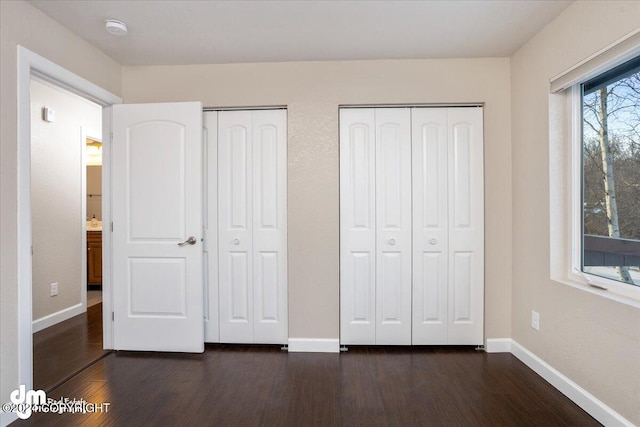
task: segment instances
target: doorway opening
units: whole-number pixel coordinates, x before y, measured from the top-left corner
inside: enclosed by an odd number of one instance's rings
[[[86,100],[95,102],[101,110],[102,124],[98,129],[110,129],[110,106],[123,102],[120,98],[22,46],[18,46],[18,171],[18,215],[17,224],[18,302],[18,384],[24,385],[26,389],[33,389],[33,345],[34,319],[32,302],[33,298],[32,241],[31,146],[31,78],[36,77],[59,88],[63,88]],[[110,259],[111,243],[107,237],[103,242],[103,312],[108,313],[112,312],[111,293]],[[109,162],[110,144],[103,144],[103,221],[110,224],[110,188],[108,184],[110,177]],[[112,331],[111,316],[105,315],[97,320],[102,323],[103,330],[102,337],[104,350],[112,348]],[[84,199],[84,194],[77,193],[76,197]],[[86,275],[86,265],[81,267]],[[86,307],[86,291],[83,302]],[[49,282],[46,289],[52,289]],[[80,221],[83,227],[85,221]]]
[[[103,227],[102,216],[102,141],[88,135],[84,139],[86,149],[84,158],[86,162],[85,174],[86,180],[85,192],[86,196],[85,203],[86,209],[85,216],[86,220],[87,260],[87,309],[102,302],[102,231]]]
[[[102,106],[50,82],[32,76],[30,83],[31,185],[32,264],[33,371],[34,387],[47,391],[103,355],[101,295],[90,294],[91,308],[87,302],[88,287],[90,283],[101,288],[101,270],[102,244],[100,223],[101,217],[101,203],[95,201],[101,193],[101,164]]]

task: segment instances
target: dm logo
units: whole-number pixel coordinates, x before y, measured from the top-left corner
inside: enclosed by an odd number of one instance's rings
[[[26,390],[26,385],[20,385],[18,389],[13,391],[10,395],[11,402],[15,404],[17,409],[16,414],[21,419],[28,419],[31,415],[33,406],[46,404],[47,399],[46,394],[43,390]]]

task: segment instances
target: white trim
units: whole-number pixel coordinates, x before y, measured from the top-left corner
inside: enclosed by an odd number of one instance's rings
[[[48,315],[33,321],[32,331],[35,333],[45,329],[58,323],[62,322],[82,313],[86,311],[86,307],[81,303],[77,304],[59,311]],[[85,294],[86,297],[86,291]],[[85,303],[86,306],[86,300]]]
[[[339,353],[339,339],[325,339],[303,338],[288,338],[288,352],[309,352],[332,353]]]
[[[102,255],[102,295],[103,347],[105,350],[114,349],[113,342],[113,320],[111,315],[113,308],[112,265],[112,250],[111,203],[112,199],[111,186],[111,160],[112,140],[111,135],[112,107],[104,107],[102,115],[102,190],[102,246],[103,250]]]
[[[512,348],[511,346],[512,340],[509,338],[490,338],[486,340],[485,348],[485,352],[490,353],[510,353]]]
[[[544,379],[602,424],[609,426],[624,426],[633,427],[632,423],[604,403],[557,370],[533,353],[512,339],[511,342],[511,353]]]
[[[640,307],[640,287],[626,284],[581,272],[582,212],[581,187],[581,152],[582,148],[581,133],[581,99],[579,86],[575,85],[560,94],[551,94],[549,100],[549,181],[550,259],[550,279],[555,282],[571,286],[577,289],[634,307]]]
[[[17,46],[17,132],[18,152],[17,173],[18,177],[17,224],[18,302],[18,384],[24,384],[27,389],[32,389],[33,382],[32,313],[32,264],[31,251],[32,239],[31,216],[31,134],[30,111],[30,83],[32,75],[37,76],[73,92],[104,107],[121,103],[121,99],[87,80],[63,68],[41,56],[21,46]],[[103,279],[103,304],[110,307],[111,283]],[[105,348],[112,332],[112,324],[104,322],[108,326],[103,329]],[[103,191],[103,200],[108,198]]]
[[[635,306],[640,305],[640,287],[635,286],[604,278],[582,271],[583,233],[582,217],[583,213],[582,186],[582,170],[583,166],[582,155],[583,146],[582,139],[582,98],[580,85],[570,87],[568,105],[571,123],[568,128],[571,133],[570,138],[571,174],[570,178],[571,200],[571,242],[569,248],[571,252],[570,267],[566,279],[581,285],[583,289],[593,284],[605,289],[599,289],[598,295]]]
[[[562,73],[550,79],[550,89],[551,93],[557,93],[569,88],[576,84],[581,83],[631,59],[640,54],[640,28],[638,28],[581,61]]]

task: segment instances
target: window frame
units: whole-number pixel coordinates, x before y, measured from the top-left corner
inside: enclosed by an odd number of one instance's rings
[[[570,179],[571,211],[570,215],[571,229],[570,250],[571,260],[568,275],[569,280],[587,286],[599,294],[635,306],[640,308],[640,286],[633,285],[606,278],[582,271],[583,241],[583,130],[583,95],[582,87],[583,81],[575,84],[568,90],[570,103],[571,164]],[[616,68],[613,66],[608,69]]]

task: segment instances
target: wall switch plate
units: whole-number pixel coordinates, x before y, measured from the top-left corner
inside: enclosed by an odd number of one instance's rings
[[[535,311],[532,310],[531,315],[531,327],[536,330],[539,331],[540,329],[540,320],[539,313]]]
[[[55,283],[51,283],[51,296],[57,296],[58,294],[58,284],[56,281]]]

